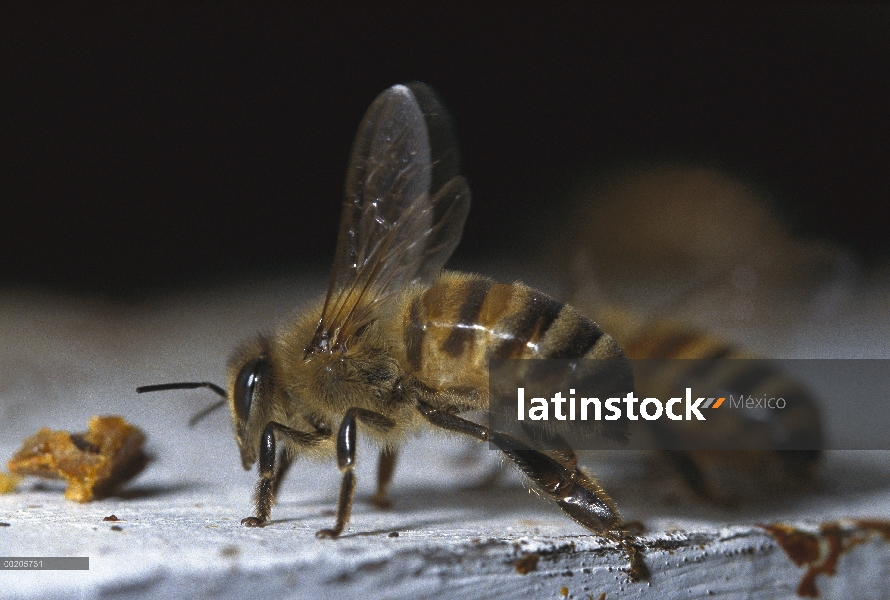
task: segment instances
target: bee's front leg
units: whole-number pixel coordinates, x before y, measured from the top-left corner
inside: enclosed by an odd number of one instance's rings
[[[241,524],[245,526],[255,527],[264,525],[268,519],[279,483],[291,462],[289,458],[282,458],[280,465],[276,472],[276,431],[286,436],[291,441],[300,446],[313,446],[329,436],[319,433],[308,433],[292,429],[276,422],[269,422],[264,430],[259,451],[259,467],[260,479],[257,484],[255,494],[255,516],[242,519]]]
[[[340,535],[349,519],[355,490],[356,478],[354,473],[356,445],[356,418],[366,424],[384,431],[391,429],[395,424],[391,419],[377,412],[355,407],[348,410],[339,428],[337,440],[337,450],[338,466],[343,475],[338,502],[338,507],[334,529],[323,529],[317,532],[316,536],[320,538],[335,538]]]

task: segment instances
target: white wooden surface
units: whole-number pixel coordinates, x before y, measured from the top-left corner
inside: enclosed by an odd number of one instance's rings
[[[92,414],[122,414],[146,431],[155,461],[118,496],[81,506],[61,499],[61,487],[27,481],[17,494],[0,496],[1,556],[90,556],[90,571],[0,571],[0,598],[319,597],[404,598],[601,598],[793,598],[803,573],[760,525],[782,521],[813,532],[825,521],[890,517],[890,461],[885,453],[832,453],[826,457],[823,484],[815,493],[725,511],[697,503],[677,483],[636,456],[620,453],[586,459],[618,502],[625,519],[642,522],[646,561],[653,576],[646,582],[630,584],[622,574],[622,557],[607,543],[586,533],[552,506],[525,492],[512,471],[493,488],[473,489],[499,461],[485,446],[473,454],[470,442],[440,437],[414,440],[402,455],[393,488],[394,509],[381,513],[370,506],[377,452],[360,447],[358,496],[349,531],[339,540],[315,540],[314,531],[330,525],[340,477],[334,464],[297,463],[290,473],[270,525],[260,530],[241,527],[238,520],[248,515],[255,474],[242,471],[226,414],[222,410],[192,430],[185,425],[188,416],[214,399],[208,392],[178,392],[136,396],[136,385],[185,380],[222,381],[227,354],[237,341],[283,321],[300,296],[298,289],[323,290],[321,278],[306,283],[266,282],[159,297],[136,305],[54,296],[35,291],[3,290],[0,316],[0,456],[6,460],[26,436],[43,426],[81,431]],[[841,556],[834,577],[818,576],[816,585],[824,598],[890,598],[890,543],[877,536]],[[533,553],[541,556],[534,572],[518,574],[515,561]],[[101,521],[112,513],[122,520],[115,524]]]

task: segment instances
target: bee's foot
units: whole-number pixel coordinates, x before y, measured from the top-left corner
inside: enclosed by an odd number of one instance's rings
[[[320,539],[334,539],[339,536],[339,532],[332,529],[323,529],[316,532],[316,537]]]
[[[249,527],[260,527],[264,525],[266,521],[262,519],[255,517],[248,517],[241,520],[241,525]]]
[[[379,510],[388,510],[392,508],[392,501],[388,497],[375,495],[371,500],[372,504]]]

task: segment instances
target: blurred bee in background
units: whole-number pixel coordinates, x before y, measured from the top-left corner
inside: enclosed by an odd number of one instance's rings
[[[756,353],[726,339],[720,331],[757,330],[761,340],[774,340],[788,333],[802,312],[819,315],[831,310],[838,299],[838,273],[844,274],[846,264],[836,251],[822,244],[798,242],[784,232],[775,216],[746,187],[714,171],[681,167],[652,169],[615,179],[588,196],[572,220],[577,244],[569,269],[571,284],[568,299],[613,334],[630,359],[755,359]],[[662,363],[660,368],[634,371],[635,385],[640,397],[667,397],[690,385],[701,395],[719,397],[721,390],[732,389],[794,400],[792,410],[721,411],[707,418],[715,423],[697,434],[719,436],[721,440],[755,436],[765,439],[772,450],[750,451],[673,450],[661,452],[695,494],[721,504],[811,487],[816,478],[823,434],[817,402],[806,388],[775,366],[760,361],[716,360],[702,373],[702,363],[676,360]],[[658,421],[643,423],[656,438],[661,434]]]
[[[244,469],[260,462],[254,515],[241,520],[244,526],[267,524],[276,491],[293,457],[335,457],[343,475],[334,527],[317,532],[318,537],[339,537],[348,523],[355,490],[356,439],[358,428],[381,448],[376,504],[384,506],[398,448],[408,435],[430,427],[493,443],[522,471],[534,489],[587,529],[616,542],[631,561],[631,577],[638,573],[637,554],[614,503],[595,480],[580,469],[572,449],[542,450],[459,416],[463,412],[488,409],[488,359],[493,358],[611,358],[623,364],[630,383],[629,367],[618,344],[578,311],[521,284],[501,284],[476,275],[440,271],[458,243],[469,208],[470,191],[460,169],[451,123],[431,88],[417,83],[395,86],[382,93],[366,112],[355,141],[346,179],[344,204],[332,274],[326,297],[305,310],[276,336],[260,336],[236,350],[229,363],[226,390],[209,383],[179,383],[140,387],[139,392],[208,386],[228,401]],[[600,426],[603,437],[625,440],[627,423],[613,422]]]

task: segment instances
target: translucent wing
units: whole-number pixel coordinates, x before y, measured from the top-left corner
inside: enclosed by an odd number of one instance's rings
[[[457,245],[469,207],[470,193],[465,179],[459,175],[459,159],[449,117],[431,89],[423,84],[395,85],[377,97],[365,115],[354,143],[346,179],[344,203],[335,258],[328,291],[319,325],[306,353],[342,349],[350,336],[371,321],[382,305],[411,283],[432,281]]]

